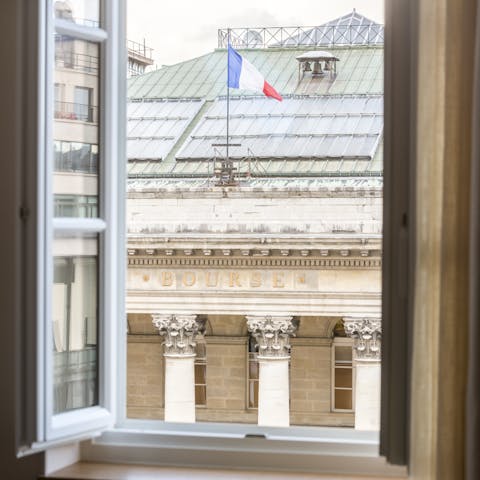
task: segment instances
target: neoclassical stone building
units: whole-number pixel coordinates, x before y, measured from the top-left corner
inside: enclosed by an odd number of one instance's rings
[[[219,31],[219,48],[209,54],[129,80],[128,131],[129,177],[127,215],[128,231],[127,334],[128,380],[127,405],[129,417],[185,422],[202,421],[250,423],[268,426],[308,425],[345,426],[368,429],[378,428],[380,374],[383,84],[383,28],[355,12],[313,29],[277,30],[267,43],[253,31],[232,30],[232,42],[284,97],[282,103],[234,90],[230,100],[230,149],[226,160],[226,55],[223,32]]]

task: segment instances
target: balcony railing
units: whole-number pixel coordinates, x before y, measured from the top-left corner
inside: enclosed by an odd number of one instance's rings
[[[129,55],[133,55],[143,57],[146,61],[147,64],[153,64],[153,49],[146,46],[145,42],[141,43],[130,40],[127,40],[127,46]]]
[[[55,106],[54,117],[57,119],[73,120],[91,123],[97,123],[98,112],[96,106],[87,105],[83,104],[67,102],[55,101]]]
[[[65,51],[61,51],[55,53],[55,66],[58,68],[65,68],[92,74],[98,75],[99,67],[99,58],[96,56]]]
[[[301,27],[280,27],[220,29],[218,31],[218,48],[227,48],[229,33],[231,45],[236,48],[258,48],[281,47],[316,46],[364,45],[378,45],[384,43],[384,26],[376,23],[366,23],[357,25],[332,25]]]

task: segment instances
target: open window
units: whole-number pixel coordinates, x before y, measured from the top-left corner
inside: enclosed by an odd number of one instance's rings
[[[43,114],[47,120],[41,135],[45,139],[41,168],[45,168],[38,193],[41,214],[38,224],[42,247],[39,256],[41,279],[47,293],[45,301],[38,299],[37,433],[30,438],[40,448],[41,442],[62,441],[89,435],[117,424],[85,450],[86,457],[99,458],[119,439],[143,447],[151,440],[164,449],[159,461],[164,460],[173,447],[198,448],[198,437],[214,439],[209,444],[240,451],[244,456],[261,446],[276,460],[287,451],[298,449],[297,439],[286,431],[247,425],[230,432],[225,426],[212,425],[208,434],[196,426],[185,428],[141,419],[134,427],[126,422],[126,382],[121,367],[117,376],[116,365],[125,366],[127,355],[123,333],[127,329],[121,301],[123,295],[122,257],[123,256],[122,192],[125,175],[119,158],[125,158],[119,141],[125,134],[120,118],[125,118],[117,98],[125,97],[120,74],[124,40],[120,26],[119,4],[106,1],[98,6],[98,17],[75,21],[74,9],[51,3],[45,13],[47,26],[41,47],[46,54]],[[172,246],[142,246],[134,230],[128,246],[133,281],[144,286],[155,281],[164,291],[179,286],[182,291],[194,290],[202,282],[206,289],[221,281],[232,293],[229,299],[236,309],[209,312],[210,330],[205,337],[206,361],[197,360],[193,376],[194,396],[208,404],[208,376],[215,367],[209,360],[209,333],[216,345],[227,345],[232,351],[239,352],[231,376],[243,372],[236,380],[242,385],[241,396],[246,404],[245,388],[253,389],[253,399],[247,399],[255,407],[255,380],[254,368],[250,374],[248,335],[251,333],[264,351],[279,349],[291,355],[297,382],[303,369],[299,352],[320,351],[328,364],[323,377],[332,379],[332,363],[337,367],[336,345],[332,357],[332,342],[328,345],[311,334],[312,325],[324,333],[323,340],[330,338],[340,316],[346,318],[353,312],[341,309],[343,298],[335,298],[334,315],[319,317],[298,294],[294,312],[263,311],[261,315],[245,308],[238,299],[245,296],[244,288],[277,290],[279,299],[288,286],[294,285],[302,295],[312,284],[309,267],[359,267],[379,271],[380,241],[377,235],[368,246],[352,240],[352,229],[332,224],[331,228],[346,244],[342,247],[292,248],[285,244],[234,248],[222,244],[218,249],[209,245],[185,245],[185,237]],[[381,94],[376,94],[355,106],[361,110],[356,123],[349,113],[333,119],[355,129],[363,122],[361,132],[348,133],[356,139],[332,138],[331,132],[326,132],[323,147],[336,154],[359,147],[363,158],[328,161],[321,167],[332,174],[331,169],[374,167],[381,134],[377,120],[381,110]],[[163,114],[163,121],[185,122],[195,117],[205,123],[192,135],[192,142],[203,139],[225,105],[225,99],[217,99],[210,117],[204,101],[182,101],[176,98],[171,103],[173,120]],[[317,468],[319,446],[332,457],[335,451],[326,447],[318,432],[300,428],[294,433],[299,435],[309,460],[309,469]],[[142,189],[134,181],[147,178],[158,167],[148,157],[136,159],[130,170],[132,199]],[[361,433],[349,445],[353,452],[374,456],[378,445],[375,436]],[[155,109],[154,101],[132,101],[131,123],[139,124],[148,119],[147,110]],[[264,275],[246,275],[232,269],[223,280],[215,273],[219,266],[268,267]],[[239,327],[239,332],[218,335],[225,315],[250,317]],[[162,308],[161,298],[153,301],[151,311],[137,309],[128,321],[131,336],[143,314],[157,314]],[[175,332],[188,332],[192,313],[186,307],[174,313],[179,326]],[[187,157],[196,145],[178,151],[179,171],[196,168]],[[247,135],[248,125],[240,125],[245,115],[239,100],[234,100],[239,130]],[[281,161],[292,175],[300,164],[284,160],[269,161],[269,168],[279,169]],[[348,408],[331,408],[330,391],[325,395],[330,418],[337,418],[331,410],[343,410],[344,417],[354,424]],[[334,390],[347,389],[345,374],[333,375]],[[202,157],[202,165],[207,174],[224,167]],[[379,313],[379,295],[369,304],[362,304],[370,315]],[[70,44],[55,56],[55,33]],[[265,338],[266,330],[284,339],[273,348]],[[278,114],[278,127],[286,137],[287,114]],[[248,120],[263,122],[261,113],[255,110],[261,101],[252,100],[253,118]],[[312,108],[327,107],[325,99],[306,99]],[[138,271],[153,263],[161,273],[156,276]],[[201,264],[213,268],[199,277],[192,267]],[[367,194],[373,201],[382,204],[374,186]],[[345,355],[338,353],[338,370],[345,369]],[[351,441],[348,433],[335,431],[338,440]],[[266,148],[279,148],[279,140],[272,137]],[[331,272],[323,276],[325,286],[335,279]],[[302,139],[293,142],[292,149],[302,149]],[[139,135],[135,146],[140,152],[143,140]],[[161,135],[168,142],[179,133]],[[252,161],[243,173],[252,176]],[[78,379],[72,373],[81,370],[86,374]],[[202,453],[201,449],[191,459],[197,462]],[[288,460],[294,468],[302,459]],[[185,197],[186,203],[195,203],[195,197]],[[354,338],[362,337],[358,330],[352,330]],[[139,433],[147,425],[151,433]],[[64,12],[52,19],[51,12]],[[132,448],[131,455],[138,455],[138,448]],[[299,395],[294,398],[298,406],[302,400]],[[293,268],[284,273],[285,264]],[[325,119],[313,118],[311,124]],[[166,336],[173,333],[165,326]],[[299,103],[292,95],[291,104]]]
[[[36,98],[27,108],[39,115],[33,135],[38,149],[32,150],[28,162],[36,167],[23,172],[26,176],[38,174],[25,194],[30,207],[28,244],[35,255],[32,260],[38,274],[32,285],[32,298],[38,299],[26,320],[29,331],[37,332],[35,347],[30,352],[30,367],[34,373],[24,387],[23,396],[28,399],[22,451],[41,449],[55,442],[88,436],[115,424],[115,395],[111,393],[116,381],[113,352],[118,332],[115,319],[122,316],[122,302],[117,302],[122,284],[123,272],[115,258],[123,243],[123,164],[117,161],[123,149],[117,140],[122,134],[123,104],[117,100],[124,95],[123,38],[120,16],[123,11],[119,2],[92,0],[52,1],[30,7],[30,17],[38,21],[32,29],[32,50],[37,56],[37,72],[30,80],[30,98]]]

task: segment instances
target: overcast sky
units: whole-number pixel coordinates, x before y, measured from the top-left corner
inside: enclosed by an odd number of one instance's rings
[[[209,52],[217,47],[217,28],[286,26],[315,26],[350,12],[356,7],[357,12],[383,24],[384,8],[384,0],[261,0],[243,0],[239,2],[224,0],[127,0],[128,12],[128,39],[141,42],[145,39],[147,45],[154,49],[154,59],[158,66],[177,63]]]

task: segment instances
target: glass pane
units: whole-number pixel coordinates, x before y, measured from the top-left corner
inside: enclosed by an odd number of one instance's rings
[[[195,384],[205,384],[206,382],[206,365],[204,364],[195,364]]]
[[[55,208],[54,215],[57,217],[97,217],[98,213],[97,196],[63,195],[55,195]]]
[[[342,347],[336,346],[335,349],[335,362],[338,363],[351,363],[352,361],[352,347],[348,346]]]
[[[196,349],[196,351],[197,359],[204,358],[206,357],[206,344],[203,342],[197,342]]]
[[[206,386],[202,385],[196,385],[195,388],[195,404],[198,405],[206,405]]]
[[[335,387],[341,387],[352,388],[352,372],[351,368],[336,368],[335,371]]]
[[[98,403],[97,365],[98,271],[98,237],[94,236],[57,236],[54,241],[54,277],[52,311],[54,371],[54,414],[94,405]]]
[[[259,385],[257,381],[252,381],[250,382],[249,383],[249,398],[248,407],[251,408],[258,408],[258,387]]]
[[[99,44],[63,35],[55,35],[55,93],[54,116],[54,177],[55,215],[60,216],[87,217],[98,216],[98,208],[84,208],[80,206],[88,198],[88,203],[98,203],[98,144],[99,138],[98,113],[99,91]],[[64,205],[67,194],[70,198],[71,209]]]
[[[98,27],[100,23],[100,15],[99,0],[58,0],[53,2],[54,13],[56,18],[67,20],[83,26],[94,27]]]
[[[259,362],[250,360],[249,365],[249,377],[251,380],[260,378],[258,377],[259,373],[258,363]]]
[[[352,405],[352,391],[350,390],[335,390],[335,409],[341,409],[350,410],[353,408]]]

